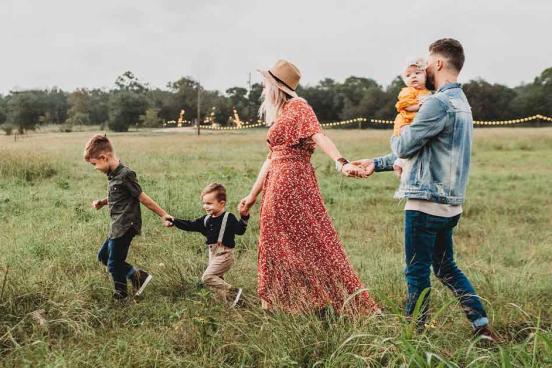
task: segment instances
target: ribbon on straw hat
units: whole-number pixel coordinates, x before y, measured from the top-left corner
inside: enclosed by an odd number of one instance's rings
[[[298,97],[296,92],[301,76],[299,69],[293,64],[286,60],[281,59],[277,61],[275,65],[269,70],[258,70],[267,80],[275,84],[276,86],[287,94],[293,97]]]

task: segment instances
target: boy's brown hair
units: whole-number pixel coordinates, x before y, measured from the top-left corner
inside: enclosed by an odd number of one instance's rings
[[[201,195],[202,199],[204,195],[211,193],[216,192],[216,199],[219,201],[226,201],[227,198],[226,193],[226,189],[222,184],[216,183],[211,183],[204,188],[201,193]]]
[[[84,154],[84,158],[87,162],[91,159],[98,158],[101,154],[112,153],[113,149],[112,145],[106,135],[98,134],[90,139],[87,143],[85,147]]]
[[[454,39],[450,38],[443,38],[445,39],[440,39],[432,43],[429,47],[429,52],[432,53],[439,54],[446,58],[454,69],[458,72],[460,72],[463,66],[465,59],[464,51],[462,46],[460,42]]]

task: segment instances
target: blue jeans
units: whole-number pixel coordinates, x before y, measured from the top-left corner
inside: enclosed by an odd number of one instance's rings
[[[131,277],[135,272],[134,267],[125,261],[128,254],[129,248],[132,240],[135,235],[135,231],[131,228],[121,237],[113,239],[109,238],[104,242],[98,253],[98,260],[103,264],[107,266],[108,270],[111,274],[114,282],[115,290],[121,297],[127,297],[127,279]]]
[[[458,299],[467,317],[475,328],[488,324],[487,315],[481,302],[469,280],[457,266],[454,260],[452,231],[459,221],[460,215],[448,218],[430,215],[419,211],[406,210],[405,215],[405,256],[406,264],[405,273],[408,290],[408,296],[406,304],[406,314],[411,317],[414,313],[417,301],[424,290],[430,287],[430,267],[432,266],[436,277],[453,292]],[[429,298],[428,292],[422,302],[418,323],[423,324],[427,318]]]

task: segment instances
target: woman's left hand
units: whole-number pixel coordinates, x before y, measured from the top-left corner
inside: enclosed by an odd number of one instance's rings
[[[238,208],[238,211],[242,214],[247,214],[249,213],[249,209],[256,203],[256,198],[251,195],[248,195],[240,201]]]
[[[365,178],[371,175],[372,173],[358,166],[356,166],[350,163],[346,163],[348,164],[343,165],[341,169],[341,173],[346,176],[352,177],[356,177]]]

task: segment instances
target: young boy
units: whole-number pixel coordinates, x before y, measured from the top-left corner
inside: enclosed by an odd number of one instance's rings
[[[204,285],[210,288],[215,292],[219,299],[225,302],[231,302],[231,308],[237,305],[242,293],[242,288],[235,288],[224,280],[224,275],[231,267],[234,262],[235,235],[243,235],[246,231],[249,214],[244,212],[239,221],[232,213],[226,212],[225,206],[227,197],[225,187],[217,183],[213,183],[205,187],[201,193],[203,208],[208,214],[192,221],[170,218],[165,223],[166,227],[175,226],[183,231],[199,232],[205,236],[206,244],[209,248],[209,259],[208,266],[204,272],[202,278]]]
[[[95,135],[86,144],[84,152],[84,159],[100,171],[106,174],[108,178],[108,198],[93,201],[92,206],[98,210],[108,204],[111,222],[109,235],[98,253],[98,260],[107,267],[113,278],[115,291],[113,295],[114,299],[123,299],[128,296],[127,279],[130,279],[136,296],[140,295],[153,277],[145,271],[136,269],[126,261],[127,256],[131,242],[134,236],[140,234],[142,222],[140,208],[141,203],[164,219],[172,218],[150,198],[147,194],[143,192],[137,180],[136,173],[123,164],[116,155],[108,138],[104,135]]]
[[[425,71],[426,61],[422,58],[418,58],[408,62],[406,67],[402,75],[403,80],[406,85],[400,92],[398,97],[398,101],[395,106],[398,113],[395,119],[393,136],[399,136],[400,132],[403,127],[411,124],[425,99],[430,95],[430,91],[426,87],[426,75]],[[398,158],[394,163],[393,168],[397,176],[400,178],[405,161]]]

